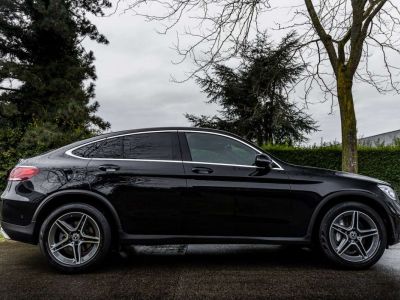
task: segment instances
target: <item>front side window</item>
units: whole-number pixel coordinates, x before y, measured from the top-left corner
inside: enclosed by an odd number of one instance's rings
[[[179,150],[179,144],[176,132],[161,132],[159,133],[148,133],[129,135],[124,137],[124,157],[128,159],[139,159],[162,160],[176,160],[180,159]]]
[[[255,161],[255,158],[258,153],[257,151],[246,145],[233,139],[223,136],[205,133],[197,133],[186,133],[186,136],[192,159],[192,161],[200,162],[217,163],[241,165],[253,165]]]

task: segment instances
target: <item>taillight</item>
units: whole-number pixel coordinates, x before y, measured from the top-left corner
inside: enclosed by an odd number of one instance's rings
[[[11,171],[9,175],[8,180],[13,181],[20,181],[27,180],[31,178],[39,173],[39,169],[37,167],[29,166],[19,166],[21,167],[16,167]]]

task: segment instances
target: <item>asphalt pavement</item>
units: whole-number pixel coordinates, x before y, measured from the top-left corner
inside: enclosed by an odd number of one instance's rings
[[[111,256],[101,267],[87,274],[73,275],[66,275],[58,273],[49,267],[37,247],[14,242],[0,242],[0,299],[115,299],[294,299],[400,299],[400,245],[388,249],[377,265],[366,271],[349,271],[336,269],[315,251],[293,247],[250,245],[226,245],[222,246],[206,245],[155,247],[137,247],[125,258],[115,255]]]

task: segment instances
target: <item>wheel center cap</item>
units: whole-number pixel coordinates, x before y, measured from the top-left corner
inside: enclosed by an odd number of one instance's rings
[[[354,239],[353,240],[357,238],[357,233],[355,231],[351,231],[349,234],[350,239]]]
[[[72,240],[75,241],[79,241],[80,239],[80,235],[78,233],[74,233],[73,235],[72,233]]]

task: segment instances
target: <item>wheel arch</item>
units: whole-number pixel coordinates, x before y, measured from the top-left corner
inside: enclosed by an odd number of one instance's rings
[[[387,231],[388,237],[388,244],[391,244],[394,238],[394,225],[389,212],[387,208],[377,199],[373,193],[362,191],[342,191],[335,193],[331,194],[324,198],[318,205],[314,211],[309,224],[307,232],[307,236],[310,240],[314,241],[318,233],[319,226],[321,222],[323,217],[328,210],[334,206],[341,203],[350,201],[355,202],[359,202],[367,205],[374,209],[381,217],[383,220]]]
[[[117,212],[113,205],[103,196],[93,192],[84,190],[68,190],[54,193],[44,199],[37,208],[33,216],[32,221],[35,225],[34,230],[34,239],[37,243],[38,240],[40,228],[48,215],[57,208],[65,204],[72,203],[83,203],[91,205],[97,208],[103,213],[110,223],[114,238],[118,238],[120,232],[122,232],[122,226]],[[74,197],[71,201],[71,196]]]

